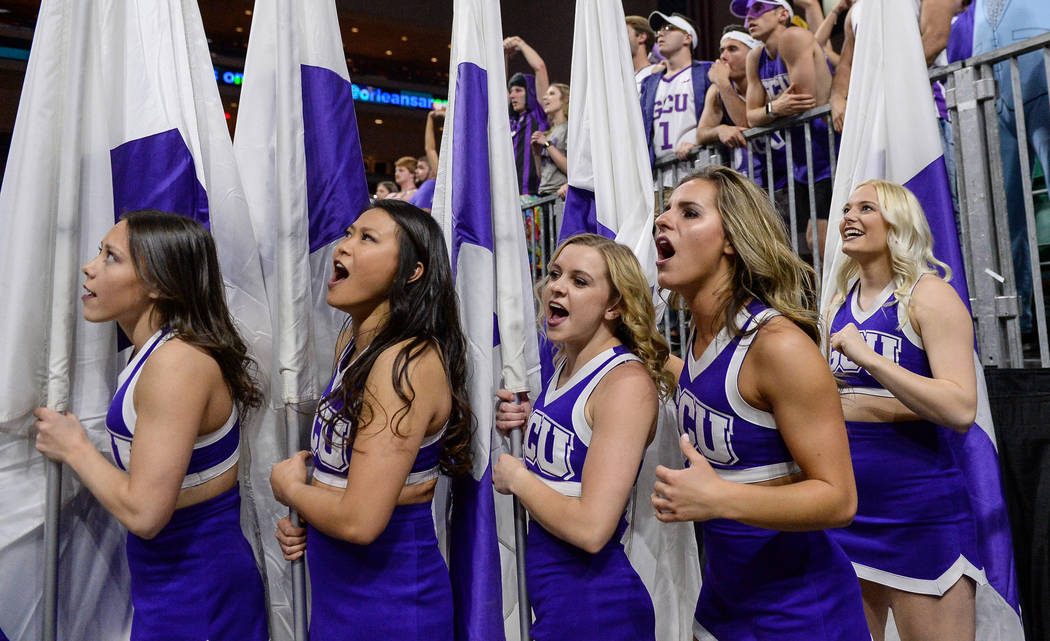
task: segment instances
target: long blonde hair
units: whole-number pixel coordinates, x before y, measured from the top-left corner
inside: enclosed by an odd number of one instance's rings
[[[614,335],[635,355],[639,357],[654,382],[661,397],[667,399],[673,392],[676,384],[674,378],[664,367],[669,355],[669,345],[657,328],[655,321],[655,312],[649,287],[637,258],[629,248],[603,236],[588,233],[573,236],[562,243],[554,252],[550,264],[557,260],[565,247],[573,244],[596,249],[604,259],[609,277],[612,304],[620,306],[621,311]],[[549,275],[535,285],[536,294],[542,301],[542,291],[549,281]],[[562,347],[556,344],[559,353]]]
[[[933,238],[922,207],[913,193],[902,185],[882,180],[873,179],[859,184],[855,190],[870,185],[876,193],[880,212],[887,224],[887,244],[890,254],[893,292],[903,314],[902,320],[907,318],[907,312],[911,291],[922,274],[932,273],[948,282],[952,275],[951,268],[933,255]],[[834,298],[835,304],[844,301],[848,295],[850,284],[859,274],[860,267],[856,259],[846,256],[835,278],[836,293]]]
[[[711,164],[681,179],[676,187],[695,180],[705,180],[717,188],[716,206],[721,215],[724,234],[736,253],[730,257],[730,294],[725,298],[720,314],[730,336],[739,337],[744,333],[738,325],[736,317],[740,309],[752,298],[768,305],[802,329],[817,345],[821,344],[818,326],[816,276],[815,271],[792,251],[783,219],[777,212],[767,194],[751,180],[735,170]],[[671,303],[682,310],[681,297],[675,294]],[[757,325],[746,333],[758,330]]]

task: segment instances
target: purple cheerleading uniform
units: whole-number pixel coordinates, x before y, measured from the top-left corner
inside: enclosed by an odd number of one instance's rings
[[[146,540],[128,532],[126,549],[131,581],[130,590],[134,610],[130,641],[261,641],[268,638],[267,619],[262,582],[252,551],[240,528],[240,489],[236,486],[221,494],[197,504],[175,510],[170,520],[156,537]],[[168,329],[157,331],[132,359],[118,378],[118,389],[108,409],[106,422],[117,466],[126,471],[131,455],[131,447],[137,416],[134,404],[134,391],[146,359],[173,334]],[[198,486],[232,468],[238,461],[239,423],[235,409],[223,427],[196,440],[182,488]]]
[[[824,531],[786,532],[754,527],[727,518],[702,522],[707,565],[695,612],[694,635],[699,641],[857,641],[870,639],[855,573],[842,549]],[[754,408],[743,399],[738,388],[738,376],[755,334],[747,332],[777,312],[759,303],[751,303],[737,318],[746,335],[733,339],[725,328],[715,337],[698,360],[689,349],[679,382],[676,399],[679,428],[723,479],[745,483],[759,482],[791,475],[799,470],[779,433],[773,414]]]
[[[978,554],[976,528],[964,481],[948,441],[948,429],[924,420],[888,423],[846,421],[858,494],[858,510],[851,526],[831,532],[850,558],[860,578],[914,593],[941,595],[965,574],[982,585],[986,580]],[[859,308],[856,283],[832,320],[830,331],[834,333],[853,322],[871,348],[900,366],[927,378],[932,374],[922,343],[894,296],[891,282],[865,312]],[[831,369],[849,387],[844,393],[892,396],[874,377],[838,352],[832,352]]]
[[[528,590],[535,618],[529,633],[535,641],[567,640],[642,641],[655,639],[655,616],[651,599],[643,583],[627,558],[621,540],[627,525],[622,517],[613,535],[598,554],[590,554],[548,532],[536,521],[530,521],[526,549],[526,573]],[[524,459],[529,470],[553,489],[566,496],[580,496],[583,469],[591,437],[591,428],[585,416],[585,406],[592,392],[607,372],[622,363],[640,360],[623,346],[616,346],[594,357],[559,388],[557,383],[565,363],[559,365],[535,403],[523,439]]]
[[[359,545],[329,536],[308,525],[306,558],[311,582],[311,611],[309,637],[312,641],[328,641],[336,639],[453,641],[453,606],[450,576],[438,547],[430,502],[411,505],[396,506],[385,530],[371,544]],[[335,405],[326,402],[341,385],[343,374],[352,362],[350,358],[354,344],[352,340],[343,351],[336,371],[324,392],[311,432],[311,447],[315,467],[314,478],[328,485],[346,487],[353,445],[345,442],[349,425],[333,419],[341,401],[335,397]],[[444,433],[444,429],[424,439],[405,484],[412,485],[437,477]]]
[[[758,65],[759,77],[770,101],[788,89],[791,83],[786,65],[778,55],[775,59],[770,59],[765,47],[761,48]],[[822,117],[810,122],[814,182],[831,178],[828,126]],[[781,189],[787,186],[787,145],[782,131],[771,135],[769,139],[772,150],[772,170],[775,189]],[[805,134],[803,125],[797,125],[790,130],[793,165],[793,179],[799,183],[806,183],[808,179]],[[758,145],[755,152],[761,159],[765,159],[765,145]]]

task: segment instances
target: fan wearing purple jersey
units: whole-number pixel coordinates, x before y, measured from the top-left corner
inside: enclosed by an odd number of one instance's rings
[[[319,404],[311,435],[311,448],[275,465],[270,476],[275,499],[295,509],[309,524],[305,530],[282,518],[276,534],[287,559],[294,560],[305,552],[311,584],[310,640],[317,641],[343,638],[452,641],[453,635],[452,590],[448,571],[437,545],[431,503],[438,472],[456,475],[469,472],[471,416],[466,390],[466,343],[460,325],[448,254],[441,229],[431,216],[403,201],[377,200],[347,230],[345,238],[335,247],[326,302],[349,315],[351,324],[338,341],[335,373]],[[306,460],[312,456],[315,466],[312,481],[307,479]]]
[[[610,641],[655,640],[654,609],[648,591],[626,557],[621,540],[626,528],[625,510],[647,446],[655,434],[659,395],[670,396],[674,381],[664,368],[669,348],[655,326],[651,294],[640,266],[629,248],[599,235],[587,234],[570,237],[554,253],[547,277],[539,286],[547,338],[557,346],[556,370],[532,406],[516,403],[508,391],[502,390],[496,426],[503,430],[524,428],[524,461],[504,453],[493,468],[493,483],[497,491],[518,496],[531,517],[526,550],[526,577],[535,617],[530,636],[537,641],[599,639]]]
[[[657,218],[658,282],[691,311],[693,324],[686,361],[674,358],[668,366],[678,378],[677,411],[687,469],[657,468],[652,503],[661,522],[701,521],[708,562],[695,613],[694,636],[701,641],[816,640],[861,641],[869,638],[856,578],[847,556],[823,529],[846,526],[854,515],[856,496],[842,412],[835,384],[820,352],[813,271],[791,252],[784,223],[758,185],[730,168],[710,166],[682,180],[671,195],[667,209]]]
[[[883,640],[890,609],[901,639],[975,639],[975,584],[986,581],[976,547],[976,528],[963,479],[948,442],[949,431],[966,432],[976,419],[977,395],[972,322],[966,306],[945,279],[952,277],[948,266],[934,258],[930,231],[918,200],[906,187],[882,181],[861,183],[845,205],[839,230],[846,260],[835,282],[837,292],[830,322],[831,369],[845,384],[842,399],[858,492],[857,515],[852,525],[833,534],[852,561],[859,577],[871,631],[876,641]]]
[[[241,531],[237,474],[240,415],[261,403],[262,396],[253,376],[254,365],[227,309],[214,241],[206,229],[193,219],[153,210],[127,213],[103,238],[98,255],[84,266],[83,316],[90,322],[115,321],[134,346],[134,355],[118,379],[118,388],[106,416],[115,466],[95,448],[76,416],[41,408],[37,409],[37,448],[48,458],[68,464],[97,499],[127,530],[127,554],[133,610],[131,641],[264,640],[268,638],[262,581],[250,547]]]

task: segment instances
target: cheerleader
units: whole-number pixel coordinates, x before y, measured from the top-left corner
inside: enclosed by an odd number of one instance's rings
[[[253,377],[254,365],[228,311],[213,239],[204,227],[189,218],[151,210],[128,213],[103,237],[98,256],[84,266],[83,316],[90,322],[115,321],[134,346],[134,354],[118,379],[117,390],[106,416],[114,464],[94,447],[76,416],[37,408],[37,449],[50,459],[68,464],[102,505],[128,529],[126,546],[133,610],[131,641],[268,639],[262,580],[239,523],[238,451],[240,415],[261,402],[261,393]]]
[[[656,328],[650,291],[636,258],[628,248],[603,237],[588,233],[570,238],[557,249],[550,263],[549,274],[539,287],[547,337],[557,346],[556,369],[529,413],[527,404],[512,404],[513,396],[502,389],[496,427],[505,430],[527,426],[523,439],[524,461],[504,453],[493,468],[493,483],[497,491],[519,497],[531,516],[526,549],[527,588],[535,616],[530,636],[537,641],[593,639],[635,641],[655,638],[655,618],[651,597],[626,557],[621,540],[627,524],[623,516],[647,446],[655,434],[659,395],[669,396],[674,381],[664,368],[669,348]]]
[[[830,323],[831,369],[845,384],[841,395],[857,484],[858,508],[852,526],[832,533],[852,561],[859,578],[871,632],[876,641],[883,640],[890,609],[901,639],[975,639],[975,584],[986,582],[976,545],[976,528],[963,478],[948,443],[952,431],[965,433],[974,422],[977,407],[976,376],[973,355],[973,328],[969,312],[948,281],[951,270],[933,256],[931,234],[920,205],[913,194],[901,185],[874,180],[859,185],[844,207],[839,230],[846,259],[835,282],[836,292]]]
[[[695,614],[694,636],[701,641],[828,640],[856,641],[869,638],[855,576],[847,557],[823,529],[848,525],[855,511],[856,497],[841,408],[833,379],[820,352],[812,270],[790,251],[784,226],[768,198],[752,181],[726,167],[709,167],[682,180],[671,195],[667,209],[657,218],[658,284],[672,291],[692,313],[692,328],[685,362],[671,361],[678,377],[677,414],[688,468],[678,471],[659,466],[651,500],[661,521],[700,521],[708,560]]]
[[[306,529],[293,527],[287,518],[279,523],[277,536],[287,559],[299,558],[305,550],[311,585],[310,640],[371,639],[452,641],[453,607],[449,573],[437,545],[431,509],[434,483],[439,471],[455,475],[469,472],[471,416],[466,389],[466,343],[460,327],[448,255],[441,229],[429,215],[407,202],[379,199],[347,229],[345,238],[336,246],[326,302],[350,315],[350,327],[339,339],[335,372],[321,400],[312,428],[311,448],[275,465],[270,478],[276,500],[295,509],[309,524]],[[306,460],[313,457],[313,480],[308,479]]]

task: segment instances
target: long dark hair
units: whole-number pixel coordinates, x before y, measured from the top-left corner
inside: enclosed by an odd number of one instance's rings
[[[389,302],[389,317],[368,347],[355,358],[344,373],[340,390],[326,401],[332,412],[321,412],[332,418],[325,424],[326,438],[331,438],[336,422],[346,422],[349,428],[344,441],[352,446],[361,424],[369,422],[377,410],[364,396],[365,382],[378,356],[387,349],[402,342],[394,361],[391,376],[394,390],[405,405],[396,411],[391,421],[392,431],[400,437],[399,426],[417,394],[408,376],[408,366],[428,348],[435,348],[440,355],[451,393],[452,404],[439,465],[444,473],[455,476],[467,473],[471,466],[472,414],[466,390],[466,340],[462,332],[449,257],[442,230],[429,214],[405,201],[380,198],[368,207],[385,211],[398,226],[399,251],[397,272],[386,296]],[[418,262],[424,266],[423,275],[410,282]]]
[[[152,209],[128,212],[121,217],[126,222],[131,257],[139,276],[156,296],[154,310],[163,325],[170,327],[179,339],[204,350],[215,359],[237,407],[243,413],[262,404],[263,394],[256,380],[256,363],[248,354],[247,345],[238,333],[226,304],[224,287],[214,242],[210,233],[199,223],[187,217]]]

